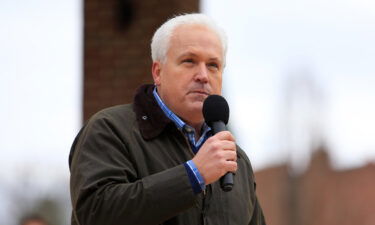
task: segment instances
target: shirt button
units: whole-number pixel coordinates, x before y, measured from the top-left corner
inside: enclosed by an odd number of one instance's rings
[[[192,132],[192,129],[188,127],[185,128],[185,129],[188,133]]]
[[[142,116],[143,121],[144,120],[147,120],[149,118],[146,116]]]

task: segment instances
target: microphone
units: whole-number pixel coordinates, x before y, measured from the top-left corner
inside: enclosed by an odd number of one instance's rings
[[[217,95],[209,95],[205,100],[203,104],[203,114],[206,124],[211,127],[213,134],[223,131],[227,130],[226,125],[228,123],[229,115],[229,107],[227,102],[223,96]],[[233,174],[229,172],[224,175],[224,176],[220,178],[221,187],[223,191],[227,192],[232,190],[233,184]]]

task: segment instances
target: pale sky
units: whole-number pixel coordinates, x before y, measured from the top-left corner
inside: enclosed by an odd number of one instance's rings
[[[370,0],[308,0],[298,1],[286,0],[246,1],[204,0],[201,5],[203,11],[214,18],[227,32],[229,39],[228,61],[224,80],[225,94],[231,107],[231,126],[237,136],[238,142],[248,153],[256,170],[290,158],[296,168],[306,167],[310,152],[306,148],[306,127],[315,126],[319,135],[324,137],[336,168],[348,168],[362,165],[375,159],[375,2]],[[291,94],[296,103],[291,106],[286,100]],[[307,79],[312,81],[308,87],[304,87],[300,83]],[[309,88],[316,90],[312,95],[305,92]],[[295,87],[287,86],[293,81],[300,84]],[[288,128],[292,134],[287,136]]]
[[[1,120],[0,139],[1,160],[0,167],[0,224],[16,224],[15,217],[17,212],[28,203],[23,201],[16,209],[11,207],[18,206],[13,197],[14,193],[27,199],[34,198],[42,194],[58,197],[62,194],[68,200],[68,181],[69,177],[68,160],[69,148],[81,124],[81,73],[82,63],[81,59],[82,39],[81,2],[74,0],[55,1],[45,0],[34,0],[22,1],[2,0],[0,4],[0,26],[1,30],[0,41],[0,116]],[[63,216],[68,224],[69,215]],[[70,203],[66,203],[65,208],[69,209]]]
[[[0,131],[0,147],[2,154],[0,168],[0,180],[7,182],[21,176],[25,172],[39,176],[39,182],[51,182],[55,177],[68,176],[68,156],[71,143],[81,124],[81,43],[82,24],[81,19],[81,5],[74,0],[61,1],[34,0],[21,2],[8,0],[2,0],[0,10],[0,25],[2,32],[0,36],[0,61],[1,65],[0,80],[0,115],[2,127]]]

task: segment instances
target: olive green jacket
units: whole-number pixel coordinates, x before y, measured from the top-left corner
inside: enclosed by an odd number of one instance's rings
[[[117,106],[103,110],[94,115],[81,130],[77,136],[72,146],[69,158],[69,162],[71,173],[70,186],[73,209],[72,218],[72,224],[77,225],[183,225],[197,225],[201,224],[222,225],[252,225],[265,224],[263,214],[256,197],[254,177],[250,163],[244,152],[238,147],[238,170],[234,178],[234,186],[232,191],[226,193],[221,190],[219,181],[207,186],[205,193],[194,194],[193,190],[183,163],[191,159],[194,155],[185,137],[163,113],[152,95],[153,85],[146,85],[138,89],[133,104]]]

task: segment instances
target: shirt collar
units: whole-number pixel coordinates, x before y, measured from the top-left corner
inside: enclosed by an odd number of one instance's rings
[[[174,122],[178,129],[181,130],[186,126],[186,123],[183,121],[167,107],[158,94],[157,91],[156,86],[153,91],[153,94],[158,104],[164,113],[170,120]]]
[[[209,131],[212,129],[205,123],[203,123],[202,130],[202,134],[198,141],[195,140],[195,131],[192,127],[188,125],[169,109],[162,100],[158,94],[157,91],[156,86],[153,91],[153,94],[156,100],[156,101],[164,113],[176,126],[179,130],[182,130],[185,135],[189,140],[190,143],[192,144],[193,148],[199,148],[210,135]]]

